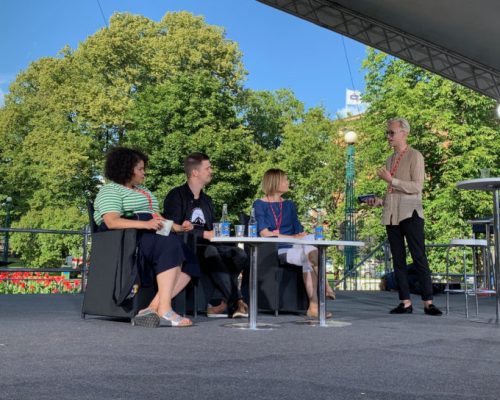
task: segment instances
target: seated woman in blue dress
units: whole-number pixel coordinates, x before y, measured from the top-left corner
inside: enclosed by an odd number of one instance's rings
[[[191,278],[199,276],[199,266],[195,255],[185,246],[180,238],[174,234],[167,236],[157,234],[156,231],[162,228],[165,220],[160,216],[158,202],[154,195],[143,185],[148,157],[140,151],[123,147],[116,147],[108,153],[105,164],[105,176],[110,182],[102,186],[94,202],[95,213],[94,218],[100,231],[131,228],[138,229],[139,273],[142,282],[156,279],[158,291],[148,308],[140,311],[134,318],[135,325],[153,327],[161,325],[183,327],[192,325],[192,321],[175,313],[172,308],[171,301],[187,284]],[[182,231],[181,226],[173,224],[173,231]]]
[[[286,173],[279,169],[269,169],[264,175],[262,182],[262,189],[265,194],[263,198],[255,201],[253,205],[257,222],[257,229],[261,237],[295,238],[303,238],[307,235],[298,219],[297,210],[292,200],[283,200],[282,195],[289,191],[289,183]],[[318,252],[316,247],[308,245],[294,245],[282,243],[278,247],[278,253],[281,263],[286,263],[301,266],[302,268],[304,282],[309,301],[307,316],[312,317],[318,317],[317,272]],[[326,288],[327,297],[333,299],[335,295],[331,287],[327,283]],[[331,313],[327,313],[327,317],[331,317]]]

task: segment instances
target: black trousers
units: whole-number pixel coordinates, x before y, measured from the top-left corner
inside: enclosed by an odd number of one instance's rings
[[[424,220],[414,211],[412,217],[404,220],[397,225],[387,225],[386,228],[391,250],[395,275],[399,288],[399,300],[410,300],[410,292],[408,280],[408,272],[406,260],[406,253],[405,238],[407,243],[422,290],[422,300],[433,300],[433,292],[431,275],[425,251],[424,224]]]
[[[249,264],[248,257],[245,251],[236,246],[232,246],[211,244],[212,245],[197,245],[197,254],[200,261],[202,272],[201,280],[206,295],[207,301],[216,300],[223,300],[232,306],[235,306],[236,301],[243,298],[241,291],[238,285],[238,278],[241,272],[248,270]]]

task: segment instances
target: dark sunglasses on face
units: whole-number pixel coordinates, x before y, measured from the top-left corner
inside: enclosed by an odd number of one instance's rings
[[[389,130],[385,132],[385,135],[391,137],[392,137],[398,132],[396,131]]]

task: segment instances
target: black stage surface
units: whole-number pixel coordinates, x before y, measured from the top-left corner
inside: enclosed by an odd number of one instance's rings
[[[81,295],[0,295],[0,399],[323,399],[500,399],[500,327],[494,323],[494,298],[480,298],[480,319],[465,320],[463,312],[463,295],[453,295],[451,316],[435,317],[425,316],[419,301],[412,315],[390,315],[386,312],[397,303],[397,294],[384,292],[339,292],[337,300],[327,303],[336,321],[351,323],[347,326],[324,328],[299,325],[292,322],[303,318],[293,315],[259,315],[259,321],[278,323],[280,328],[269,331],[246,331],[222,327],[229,321],[199,316],[192,328],[164,328],[152,329],[133,327],[128,323],[96,317],[80,318]],[[439,296],[435,301],[436,305],[444,308],[445,296]]]

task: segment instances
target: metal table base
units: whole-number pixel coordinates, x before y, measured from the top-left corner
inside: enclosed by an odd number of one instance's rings
[[[248,330],[271,330],[275,329],[280,328],[280,325],[267,323],[257,323],[253,325],[248,322],[244,322],[240,323],[233,323],[222,325],[225,327],[237,329]]]
[[[248,323],[234,323],[223,326],[240,329],[257,330],[273,329],[280,326],[273,324],[257,323],[257,312],[258,308],[257,295],[257,271],[258,245],[261,243],[285,243],[303,245],[312,245],[318,247],[318,262],[319,308],[317,326],[325,327],[329,325],[326,320],[326,292],[325,288],[326,282],[326,248],[329,246],[364,246],[364,242],[352,241],[306,240],[302,239],[260,238],[253,238],[243,237],[239,238],[233,237],[218,237],[211,239],[212,242],[225,243],[247,243],[250,247],[250,280],[249,284],[250,288],[249,299],[249,316]]]
[[[319,327],[332,328],[339,328],[349,326],[353,324],[351,322],[339,321],[331,319],[325,320],[327,321],[322,321],[315,319],[305,319],[307,320],[297,321],[293,322],[298,325],[303,325]]]

